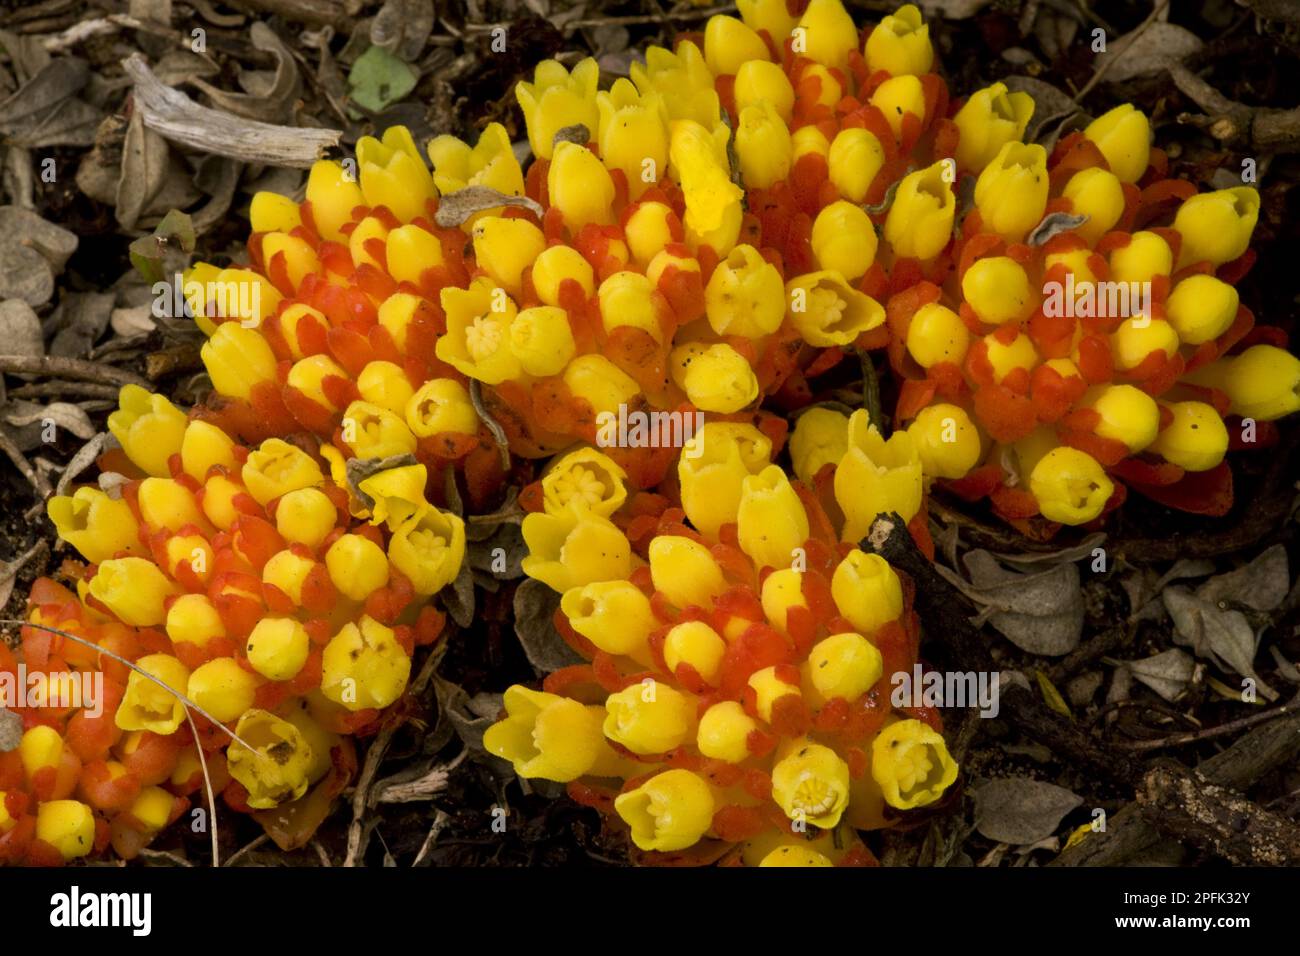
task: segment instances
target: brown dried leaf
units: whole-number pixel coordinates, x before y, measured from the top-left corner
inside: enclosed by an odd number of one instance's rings
[[[166,179],[169,163],[169,151],[165,140],[155,132],[144,126],[143,112],[137,111],[132,114],[124,142],[122,164],[116,193],[115,216],[120,226],[128,231],[134,228],[152,199],[158,194]]]
[[[250,28],[250,36],[253,46],[260,51],[271,54],[276,62],[274,73],[268,77],[257,71],[245,71],[240,73],[240,82],[250,92],[236,93],[224,91],[197,77],[191,80],[192,84],[206,93],[217,107],[236,115],[264,122],[279,122],[289,119],[294,103],[301,93],[301,79],[291,51],[274,31],[262,21],[255,21]]]

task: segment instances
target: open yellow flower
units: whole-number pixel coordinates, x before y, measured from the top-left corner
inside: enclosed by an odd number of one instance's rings
[[[939,799],[947,788],[956,780],[958,769],[948,752],[942,736],[918,719],[894,721],[883,729],[872,745],[871,773],[889,805],[899,809],[909,809],[930,804]]]
[[[834,484],[835,497],[846,517],[841,539],[848,541],[858,541],[866,534],[878,514],[896,512],[907,522],[920,510],[923,490],[921,461],[911,436],[904,431],[895,432],[887,441],[870,423],[868,411],[859,409],[850,416],[848,427],[848,450],[836,469]]]

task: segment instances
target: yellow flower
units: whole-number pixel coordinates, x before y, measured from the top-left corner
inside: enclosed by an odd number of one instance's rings
[[[48,516],[55,525],[59,538],[71,544],[90,562],[97,563],[105,561],[121,552],[140,554],[143,550],[138,538],[138,525],[127,501],[123,499],[114,499],[100,489],[92,487],[80,487],[70,496],[57,495],[50,498],[46,506]]]
[[[804,340],[811,345],[822,348],[852,343],[859,335],[881,325],[885,320],[885,310],[876,300],[852,287],[838,271],[819,271],[791,278],[786,285],[786,304],[791,321]]]
[[[552,159],[556,134],[567,127],[585,125],[590,136],[595,136],[599,125],[596,97],[599,69],[594,59],[586,58],[576,65],[571,74],[557,60],[546,60],[537,65],[533,82],[520,81],[516,86],[516,96],[525,118],[530,145],[537,159]]]
[[[548,194],[551,206],[560,210],[565,226],[574,233],[587,224],[609,225],[613,220],[614,183],[601,159],[584,146],[571,142],[561,142],[555,146],[548,172]],[[527,260],[536,258],[536,253]]]
[[[608,333],[619,327],[637,328],[647,333],[657,341],[661,340],[663,334],[651,297],[654,290],[653,280],[639,272],[621,271],[613,274],[602,282],[598,291],[598,300],[604,329]]]
[[[683,769],[670,769],[656,775],[639,787],[619,795],[615,800],[615,810],[630,827],[633,841],[641,850],[667,852],[684,849],[696,843],[710,829],[715,806],[713,795],[707,783],[694,773]]]
[[[861,634],[869,634],[899,617],[904,609],[901,585],[897,574],[882,557],[855,549],[844,558],[833,573],[831,585],[832,596],[840,611]]]
[[[261,683],[255,675],[248,672],[232,657],[219,657],[202,664],[189,675],[185,692],[192,701],[219,721],[228,722],[234,721],[253,706],[257,687]],[[289,619],[263,619],[254,629],[250,644],[259,633],[266,634],[268,625],[274,628],[276,620],[283,626],[293,625],[302,631],[302,625]],[[305,661],[307,650],[304,644],[301,660]],[[298,668],[287,676],[292,676],[303,666],[299,663]],[[304,629],[301,639],[308,640]]]
[[[233,440],[215,425],[196,419],[188,423],[182,441],[180,451],[183,472],[196,480],[203,481],[214,466],[220,466],[229,471],[234,471],[236,466]]]
[[[152,561],[139,557],[125,557],[100,562],[95,576],[89,583],[89,593],[103,604],[123,623],[137,627],[152,627],[163,623],[166,618],[164,601],[179,590]]]
[[[738,11],[745,23],[755,31],[766,30],[772,39],[779,47],[798,22],[798,18],[790,13],[785,0],[738,0],[737,5]]]
[[[961,407],[940,402],[921,410],[907,429],[920,458],[925,476],[954,479],[962,478],[979,463],[983,451],[979,430]]]
[[[737,521],[744,480],[769,464],[771,453],[771,441],[752,425],[737,423],[709,422],[686,445],[677,463],[682,505],[693,526],[706,535],[715,536],[722,525]]]
[[[1009,241],[1019,242],[1041,221],[1046,207],[1049,187],[1046,150],[1042,146],[1011,141],[1004,144],[979,175],[975,190],[975,201],[985,228],[1001,235]]]
[[[358,622],[348,622],[331,639],[323,650],[321,691],[326,698],[352,711],[386,707],[398,700],[405,690],[410,676],[411,662],[392,630],[367,615],[363,615]]]
[[[999,152],[1006,143],[1021,140],[1034,110],[1034,103],[1029,94],[1022,92],[1009,92],[1005,84],[997,83],[975,92],[953,118],[960,134],[955,160],[959,168],[978,174]]]
[[[707,548],[689,538],[661,534],[651,541],[648,554],[653,584],[656,590],[661,591],[670,603],[682,609],[692,606],[711,607],[713,598],[726,589],[726,584],[719,566]]]
[[[472,231],[475,262],[511,296],[517,296],[522,288],[522,273],[546,248],[546,238],[537,226],[524,219],[499,217],[484,217],[475,224]],[[564,156],[573,156],[571,149],[586,150],[571,143],[562,144],[551,167],[553,177],[557,168],[568,166]],[[552,186],[551,201],[559,206],[554,186]],[[495,304],[497,312],[503,311],[498,293]],[[444,306],[447,293],[449,289],[443,292]],[[589,184],[595,192],[596,184]]]
[[[173,644],[190,643],[201,648],[213,639],[225,636],[225,627],[216,608],[208,597],[202,594],[183,594],[178,597],[167,610],[165,629]]]
[[[542,302],[550,306],[560,306],[560,285],[568,278],[576,282],[588,298],[594,290],[594,270],[578,251],[567,245],[556,245],[548,248],[534,260],[531,275],[534,287]]]
[[[1074,214],[1088,216],[1087,220],[1075,230],[1089,245],[1095,245],[1098,239],[1118,222],[1125,208],[1124,196],[1121,182],[1113,173],[1094,167],[1076,172],[1065,186],[1063,195],[1070,200]]]
[[[702,679],[711,684],[716,684],[720,675],[720,670],[727,648],[727,643],[712,627],[701,621],[689,621],[674,626],[664,638],[663,653],[665,662],[670,672],[676,673],[679,665],[688,664]]]
[[[805,868],[834,866],[830,859],[818,851],[797,844],[780,846],[772,850],[758,863],[758,867],[792,867]]]
[[[748,744],[749,735],[760,728],[758,722],[749,716],[738,701],[722,701],[711,706],[699,720],[697,732],[697,745],[703,756],[740,764],[751,756]]]
[[[675,348],[669,357],[673,380],[687,395],[692,404],[701,411],[728,414],[737,412],[753,403],[758,398],[759,388],[757,378],[749,362],[730,345],[719,343],[707,346],[692,343]]]
[[[684,223],[689,241],[693,241],[693,248],[701,244],[709,244],[720,257],[726,255],[735,244],[743,217],[741,201],[744,192],[731,179],[726,157],[726,143],[729,133],[725,126],[719,125],[712,134],[703,126],[693,121],[681,120],[672,123],[670,146],[671,164],[683,190],[686,206]]]
[[[597,648],[610,654],[627,656],[645,665],[650,660],[647,641],[650,632],[659,626],[648,599],[636,586],[624,580],[591,583],[571,588],[564,592],[560,608],[575,631],[592,642]]]
[[[630,198],[634,200],[659,180],[666,170],[668,161],[668,134],[665,118],[666,112],[660,96],[656,91],[640,92],[630,80],[622,78],[616,80],[609,91],[598,92],[599,130],[597,139],[600,149],[600,156],[607,168],[623,170],[628,184]]]
[[[388,546],[388,555],[393,567],[409,578],[416,593],[425,596],[432,595],[456,579],[463,563],[466,551],[466,538],[464,522],[455,514],[430,507],[422,512],[414,513],[394,532]]]
[[[874,263],[878,242],[874,226],[866,212],[857,204],[839,200],[824,207],[814,221],[811,237],[812,248],[821,269],[835,271],[851,282],[859,279]]]
[[[277,232],[288,233],[302,224],[299,205],[287,196],[263,190],[255,193],[250,204],[249,215],[252,231],[264,233]]]
[[[173,734],[185,719],[185,705],[176,694],[184,694],[191,672],[176,658],[166,654],[150,654],[136,660],[137,670],[133,669],[129,675],[126,690],[115,716],[116,726],[125,731],[149,731],[162,736]],[[164,687],[139,672],[145,672],[163,683]]]
[[[901,141],[903,128],[903,119],[906,114],[911,114],[920,121],[924,121],[926,108],[924,88],[917,77],[909,75],[891,77],[880,85],[871,96],[870,103],[881,111],[893,132],[895,139]]]
[[[1227,361],[1222,387],[1232,401],[1232,412],[1243,417],[1266,421],[1275,420],[1300,409],[1300,359],[1288,352],[1271,345],[1262,344],[1253,346]]]
[[[275,383],[277,362],[269,344],[263,336],[253,329],[244,327],[236,322],[223,322],[200,348],[202,362],[209,374],[216,392],[227,397],[248,400],[253,387],[263,382]]]
[[[1133,386],[1112,384],[1098,387],[1085,396],[1079,407],[1090,408],[1097,413],[1100,419],[1094,430],[1098,436],[1121,442],[1132,452],[1136,453],[1147,447],[1155,438],[1159,427],[1159,409],[1155,401],[1148,394]]]
[[[865,535],[878,514],[896,512],[907,522],[920,510],[922,494],[922,464],[913,440],[906,432],[896,432],[886,441],[871,424],[866,410],[857,410],[850,417],[848,427],[848,451],[837,467],[834,482],[835,497],[846,517],[841,540],[858,541]]]
[[[706,64],[715,76],[734,75],[746,61],[765,61],[769,59],[768,48],[757,32],[735,17],[714,14],[706,24],[704,39],[704,52]]]
[[[670,120],[690,120],[712,130],[720,124],[720,102],[714,86],[714,78],[700,50],[692,41],[677,44],[675,52],[655,45],[647,49],[644,65],[634,60],[630,67],[630,77],[642,94],[658,93]]]
[[[1097,461],[1084,452],[1068,447],[1057,447],[1045,454],[1033,467],[1029,477],[1029,487],[1043,515],[1050,520],[1069,525],[1083,524],[1096,518],[1101,512],[1114,490],[1114,486]]]
[[[789,174],[792,163],[792,143],[788,127],[774,106],[765,99],[741,108],[735,141],[735,150],[745,184],[750,188],[770,188],[774,183],[784,180]]]
[[[603,730],[606,737],[636,754],[661,754],[675,749],[692,736],[694,729],[694,706],[693,699],[666,684],[648,678],[643,682],[631,684],[623,690],[609,695],[606,700]]]
[[[410,381],[402,367],[393,362],[378,360],[369,361],[357,377],[356,384],[362,400],[386,409],[397,414],[404,414],[406,405],[414,393]]]
[[[1037,298],[1031,289],[1027,273],[1019,263],[1007,256],[992,256],[980,259],[971,265],[963,275],[961,285],[963,295],[982,322],[990,324],[1001,324],[1026,318],[1037,304]]]
[[[891,245],[896,255],[924,260],[931,259],[943,250],[951,239],[956,206],[951,184],[946,180],[946,165],[941,162],[928,168],[908,175],[900,182],[886,218],[884,236]]]
[[[1182,238],[1178,263],[1178,268],[1200,261],[1209,261],[1214,267],[1236,259],[1245,253],[1258,219],[1260,204],[1259,193],[1253,188],[1241,186],[1193,196],[1183,202],[1176,215],[1173,226]]]
[[[1198,274],[1181,279],[1171,292],[1166,304],[1168,318],[1182,342],[1195,345],[1216,339],[1234,323],[1239,305],[1239,295],[1234,287],[1213,276]]]
[[[1084,131],[1085,137],[1097,145],[1107,161],[1110,170],[1124,183],[1135,183],[1141,178],[1149,164],[1150,142],[1150,126],[1146,115],[1128,102],[1111,110],[1094,120]]]
[[[899,809],[909,809],[934,803],[957,778],[958,768],[949,754],[942,736],[919,720],[907,719],[888,724],[872,743],[871,775],[879,786],[888,804]]]
[[[562,593],[573,587],[593,582],[625,579],[632,569],[631,547],[625,534],[606,518],[592,512],[568,509],[555,514],[536,513],[526,516],[521,528],[529,553],[522,561],[523,572]]]
[[[909,355],[923,368],[927,369],[942,362],[961,363],[969,347],[970,333],[960,316],[948,308],[936,302],[921,307],[913,316],[907,330],[906,345]]]
[[[737,517],[739,545],[758,567],[787,568],[794,562],[796,549],[801,548],[809,537],[809,522],[803,505],[780,466],[770,465],[757,474],[744,477]]]
[[[860,204],[866,197],[869,187],[883,166],[885,159],[884,150],[876,136],[867,130],[857,127],[844,129],[836,134],[826,153],[830,180],[844,200]]]
[[[615,757],[602,735],[601,728],[604,712],[600,707],[583,705],[571,699],[529,689],[520,685],[513,685],[504,692],[503,701],[507,716],[488,728],[483,737],[484,748],[490,753],[510,761],[519,777],[569,782],[612,763]]]
[[[928,25],[924,23],[920,10],[913,4],[905,4],[890,15],[885,16],[871,32],[864,47],[864,55],[870,72],[884,70],[895,76],[924,74],[930,72],[934,53],[930,40]]]
[[[409,222],[419,216],[427,215],[425,203],[436,195],[433,180],[406,126],[392,126],[385,130],[381,140],[367,135],[358,140],[356,150],[361,190],[367,205],[372,207],[385,206],[402,222]]]
[[[422,464],[414,464],[378,471],[357,483],[359,490],[374,501],[370,518],[370,524],[386,523],[389,530],[394,531],[413,515],[422,513],[430,507],[425,498],[424,491],[428,480],[427,467]]]
[[[447,287],[441,291],[441,304],[446,313],[447,333],[439,337],[435,349],[438,358],[456,368],[464,374],[492,386],[521,375],[522,367],[509,346],[509,329],[517,312],[515,304],[489,277],[479,277],[465,289]]]
[[[351,220],[353,208],[365,205],[365,199],[355,175],[349,172],[335,160],[317,160],[310,169],[306,189],[306,199],[310,204],[313,222],[322,239],[338,241],[342,238],[341,227]]]
[[[88,855],[94,849],[95,827],[95,818],[89,806],[76,800],[65,799],[42,801],[36,810],[36,838],[54,847],[66,862]]]
[[[608,518],[621,507],[627,498],[625,471],[607,455],[592,448],[580,448],[553,462],[541,480],[545,512],[554,515],[568,509],[591,512],[601,517]]]
[[[241,472],[241,478],[249,493],[261,505],[292,491],[324,484],[324,477],[317,462],[303,450],[279,438],[266,439],[255,451],[249,454]]]
[[[1014,371],[1019,369],[1030,370],[1038,364],[1038,355],[1030,338],[1023,333],[1018,333],[1010,343],[1005,343],[995,332],[984,337],[988,360],[992,368],[995,381],[1001,382]]]
[[[839,0],[811,0],[799,22],[795,35],[795,52],[803,54],[818,63],[833,69],[846,70],[849,55],[857,49],[858,33],[857,27]]]
[[[772,333],[779,327],[784,316],[782,297],[784,286],[780,271],[763,257],[752,245],[742,244],[735,247],[715,268],[705,290],[705,304],[709,324],[718,335],[740,335],[750,338],[758,338]]]
[[[512,148],[509,135],[501,123],[491,123],[483,129],[474,148],[455,137],[443,134],[430,141],[427,150],[434,168],[433,179],[438,190],[445,194],[474,185],[486,186],[507,195],[523,195],[525,186],[521,168]],[[499,211],[488,210],[488,214],[499,215]]]
[[[597,417],[604,413],[616,416],[620,405],[627,405],[640,394],[640,385],[602,354],[592,353],[579,356],[570,361],[564,370],[562,377],[566,385],[575,396],[588,402]]]
[[[248,805],[256,809],[270,809],[302,796],[309,786],[309,774],[315,758],[311,747],[300,730],[293,724],[265,710],[251,709],[240,718],[236,731],[242,742],[233,742],[227,750],[228,768],[231,776],[248,790]]]
[[[187,425],[187,416],[161,395],[152,393],[137,385],[126,385],[119,392],[119,409],[108,415],[108,428],[132,462],[151,476],[169,477],[168,458],[180,451]]]
[[[1179,336],[1170,323],[1143,315],[1126,319],[1111,336],[1112,353],[1116,366],[1124,370],[1133,369],[1142,363],[1150,353],[1158,350],[1171,357],[1178,351],[1180,344]]]
[[[443,433],[476,434],[479,426],[479,420],[467,389],[456,380],[447,378],[434,378],[424,383],[411,397],[406,404],[404,414],[406,425],[417,438],[424,438]]]
[[[848,449],[848,416],[829,408],[811,407],[800,415],[796,420],[789,444],[791,460],[798,478],[809,486],[821,468],[828,463],[838,464]]]
[[[1157,275],[1169,275],[1173,270],[1173,255],[1168,243],[1157,233],[1146,231],[1134,232],[1128,244],[1111,252],[1109,260],[1111,279],[1117,282],[1148,282]]]
[[[810,824],[820,829],[833,829],[838,825],[849,800],[850,778],[848,765],[831,748],[805,740],[791,743],[789,753],[775,764],[772,771],[772,797],[789,818],[797,823]]]
[[[748,107],[763,101],[768,102],[787,125],[792,121],[795,93],[790,81],[781,65],[764,60],[750,60],[741,64],[735,75],[734,94],[736,109],[742,113]]]
[[[1215,409],[1206,403],[1191,401],[1170,403],[1164,407],[1172,414],[1172,420],[1159,433],[1148,448],[1172,463],[1192,472],[1206,471],[1218,465],[1226,453],[1229,439],[1226,427]]]
[[[844,632],[827,637],[814,645],[803,668],[805,682],[812,688],[811,701],[817,707],[834,697],[853,702],[873,687],[883,675],[883,660],[879,650],[861,635],[854,632]]]

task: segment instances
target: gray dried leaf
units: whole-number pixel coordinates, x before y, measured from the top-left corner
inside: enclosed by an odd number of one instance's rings
[[[43,428],[51,422],[59,429],[66,430],[84,441],[94,437],[97,432],[86,412],[77,405],[64,402],[55,402],[42,407],[14,409],[4,413],[4,421],[11,426],[22,427],[36,424]]]
[[[442,605],[457,625],[463,628],[471,627],[475,617],[476,604],[474,586],[473,570],[467,562],[462,564],[456,579],[439,593]]]
[[[1214,577],[1199,587],[1195,593],[1198,598],[1213,604],[1232,604],[1241,605],[1260,611],[1270,611],[1278,607],[1286,597],[1291,585],[1287,552],[1283,545],[1277,544],[1266,550],[1245,566]]]
[[[19,744],[23,735],[23,721],[20,715],[0,707],[0,754],[14,750]]]
[[[0,302],[0,341],[6,354],[30,357],[41,357],[44,353],[42,324],[30,305],[22,299],[15,298]]]
[[[31,306],[39,306],[49,301],[54,292],[54,277],[47,261],[35,249],[10,242],[0,242],[0,299],[20,300]]]
[[[468,541],[467,561],[473,569],[489,575],[495,580],[514,580],[522,575],[522,559],[527,553],[520,525],[502,522],[488,538]]]
[[[375,501],[360,488],[360,483],[379,472],[419,464],[414,455],[408,453],[383,458],[349,459],[346,464],[346,479],[349,489],[362,503],[367,510],[373,509]]]
[[[988,551],[974,550],[964,556],[963,562],[970,577],[970,585],[986,606],[985,613],[989,622],[1017,647],[1034,654],[1057,656],[1067,654],[1077,646],[1082,635],[1084,619],[1084,605],[1078,570],[1072,563],[1063,563],[1042,571],[1024,573],[1007,569]]]
[[[1028,567],[1038,564],[1053,564],[1065,562],[1073,562],[1092,557],[1093,551],[1104,543],[1107,535],[1103,532],[1096,532],[1088,536],[1075,546],[1054,552],[1026,552],[1022,554],[1011,554],[999,553],[994,556],[1001,562],[1021,567]]]
[[[975,829],[988,839],[1014,845],[1033,844],[1052,836],[1066,815],[1082,804],[1082,798],[1062,787],[1025,777],[1012,777],[992,780],[972,792],[975,805]]]
[[[115,335],[122,337],[130,337],[147,334],[157,328],[157,324],[152,314],[152,308],[148,304],[123,308],[113,309],[110,315],[110,325]]]
[[[542,207],[529,197],[508,195],[486,186],[476,185],[445,194],[441,197],[435,219],[436,225],[445,228],[458,227],[476,213],[503,206],[514,206],[528,209],[540,217],[545,214]]]
[[[194,178],[194,185],[210,197],[209,201],[194,212],[191,218],[196,233],[202,234],[223,220],[230,209],[242,170],[241,164],[225,157],[207,156],[200,163]]]
[[[584,663],[583,659],[570,648],[555,627],[553,617],[559,606],[561,596],[544,583],[531,579],[525,579],[516,590],[514,597],[515,632],[530,662],[539,672],[548,673],[570,665]]]
[[[143,112],[133,112],[124,140],[122,162],[115,200],[115,216],[122,229],[133,229],[151,201],[163,186],[169,167],[169,151],[166,141],[158,134],[145,126]]]
[[[1136,679],[1154,691],[1167,702],[1173,702],[1184,694],[1194,677],[1196,666],[1194,659],[1179,648],[1174,648],[1145,659],[1126,663],[1126,667]]]
[[[1234,610],[1224,610],[1181,587],[1169,587],[1162,594],[1163,601],[1175,626],[1174,642],[1191,648],[1196,656],[1213,661],[1225,669],[1254,680],[1261,693],[1272,701],[1278,695],[1260,679],[1253,669],[1253,662],[1258,644],[1256,636],[1244,614]]]
[[[1034,99],[1035,109],[1025,133],[1025,142],[1039,142],[1042,135],[1053,124],[1081,112],[1074,99],[1052,84],[1042,80],[1024,76],[1010,76],[1003,81],[1010,91],[1027,93]]]
[[[0,132],[8,137],[21,134],[40,122],[42,118],[84,87],[89,79],[90,69],[86,61],[75,57],[62,57],[50,61],[26,83],[0,105]]]
[[[31,248],[41,254],[55,275],[61,272],[67,260],[77,248],[78,238],[76,234],[44,219],[33,211],[13,206],[0,206],[0,244],[9,243]]]
[[[384,49],[407,62],[414,62],[419,58],[426,45],[434,24],[435,12],[432,0],[387,0],[371,22],[369,35],[371,43]]]
[[[1050,60],[1055,60],[1071,46],[1078,31],[1079,23],[1075,17],[1061,14],[1047,7],[1042,7],[1034,23],[1033,32],[1043,50]]]
[[[102,111],[77,97],[69,97],[9,138],[11,145],[33,149],[55,146],[91,146],[94,142],[97,129],[105,116]]]
[[[250,37],[253,47],[272,56],[276,63],[274,74],[263,71],[241,71],[239,81],[248,92],[236,93],[225,91],[196,76],[191,81],[193,85],[207,94],[216,107],[235,115],[263,122],[279,122],[288,119],[294,104],[301,94],[301,79],[291,51],[275,32],[263,21],[254,21],[250,29]]]
[[[1047,214],[1031,232],[1027,240],[1028,244],[1033,247],[1040,247],[1046,244],[1056,236],[1077,228],[1085,223],[1090,218],[1086,215],[1077,215],[1058,211]]]
[[[221,69],[210,59],[187,50],[170,50],[158,59],[153,68],[155,74],[161,81],[169,86],[177,86],[197,78],[219,75]]]
[[[1195,34],[1183,27],[1168,22],[1156,21],[1123,36],[1110,43],[1106,51],[1096,55],[1097,69],[1106,69],[1105,80],[1110,83],[1117,83],[1143,76],[1161,73],[1199,51],[1205,45]],[[1106,68],[1111,59],[1114,63]]]
[[[60,301],[54,326],[57,330],[49,348],[51,356],[80,358],[85,356],[107,329],[116,296],[113,292],[99,293],[65,293]]]
[[[471,698],[463,688],[453,682],[434,674],[433,681],[440,713],[452,726],[464,745],[473,752],[483,753],[483,735],[495,718],[478,714],[471,709]]]

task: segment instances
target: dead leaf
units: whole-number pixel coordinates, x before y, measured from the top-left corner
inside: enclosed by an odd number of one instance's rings
[[[39,123],[43,117],[85,86],[90,76],[90,69],[86,61],[75,57],[62,57],[50,61],[33,77],[0,105],[0,132],[7,138],[20,135]]]
[[[291,51],[276,33],[263,21],[254,21],[250,29],[250,37],[253,47],[272,56],[276,63],[274,74],[267,74],[262,71],[241,71],[239,80],[248,92],[234,93],[222,90],[197,77],[191,79],[192,84],[206,93],[217,107],[235,115],[263,122],[279,122],[289,119],[294,104],[301,94],[301,79]]]
[[[970,587],[980,596],[989,622],[1015,645],[1031,653],[1052,656],[1066,655],[1077,646],[1082,635],[1084,619],[1084,607],[1078,571],[1074,564],[1066,562],[1042,571],[1024,573],[1007,569],[989,552],[977,549],[967,553],[962,560],[970,577]]]
[[[11,426],[20,427],[36,424],[43,430],[52,422],[57,429],[66,430],[84,441],[96,436],[97,431],[84,410],[76,405],[64,402],[55,402],[45,406],[38,406],[19,409],[15,407],[4,414],[4,421]]]
[[[559,606],[561,595],[539,581],[529,578],[521,582],[514,595],[515,632],[530,662],[539,672],[549,673],[567,666],[586,663],[564,640],[555,627],[554,615]]]
[[[1081,111],[1072,98],[1054,85],[1042,80],[1024,76],[1010,76],[1003,81],[1010,91],[1028,93],[1034,101],[1035,108],[1025,135],[1025,142],[1039,142],[1040,138],[1047,128],[1057,122],[1069,118]]]
[[[1066,815],[1082,804],[1082,798],[1067,789],[1026,777],[1013,777],[992,780],[972,792],[975,805],[975,828],[988,839],[1014,845],[1033,844],[1052,836]]]
[[[0,753],[5,753],[14,750],[19,744],[23,735],[23,721],[20,715],[0,707]]]
[[[1079,215],[1058,211],[1047,214],[1032,231],[1026,242],[1033,247],[1043,246],[1056,236],[1077,228],[1085,223],[1089,218],[1086,214]]]
[[[435,17],[433,0],[387,0],[371,22],[369,35],[372,44],[380,47],[409,63],[415,62],[423,52],[433,28]]]
[[[437,225],[444,228],[458,227],[476,213],[503,206],[515,206],[527,209],[541,217],[545,212],[537,202],[525,196],[508,195],[486,186],[475,185],[448,193],[441,197],[435,219]]]
[[[1180,587],[1169,587],[1162,594],[1163,601],[1174,623],[1176,643],[1190,647],[1196,656],[1213,661],[1221,667],[1253,680],[1261,693],[1270,700],[1275,700],[1278,694],[1262,681],[1254,671],[1253,662],[1259,641],[1244,614],[1234,610],[1224,610]]]
[[[1205,45],[1195,34],[1183,27],[1167,22],[1157,21],[1121,37],[1108,44],[1106,52],[1096,54],[1097,69],[1107,69],[1104,78],[1107,83],[1119,83],[1139,77],[1161,73],[1199,51]],[[1113,60],[1108,69],[1105,64]]]
[[[1136,679],[1154,691],[1167,702],[1173,702],[1185,693],[1195,674],[1196,666],[1194,659],[1181,649],[1175,648],[1142,660],[1126,662],[1124,666]]]
[[[116,193],[115,216],[120,226],[127,230],[133,229],[150,202],[163,186],[168,170],[170,154],[165,140],[158,134],[144,125],[143,112],[137,111],[132,114],[124,140],[121,170]]]
[[[5,354],[30,357],[41,357],[44,353],[44,347],[42,323],[29,304],[20,297],[0,302],[0,340],[3,344],[2,349]]]
[[[488,716],[475,711],[468,693],[460,686],[435,674],[433,680],[440,713],[449,722],[464,745],[473,752],[484,753],[483,734],[491,726],[500,710],[500,706]]]
[[[19,298],[34,308],[43,305],[53,295],[54,277],[61,273],[66,262],[78,245],[77,234],[46,221],[34,211],[11,205],[0,206],[0,300]]]
[[[1261,611],[1270,611],[1280,606],[1290,590],[1291,583],[1287,553],[1284,545],[1278,544],[1269,548],[1243,567],[1211,578],[1196,590],[1196,596],[1202,600],[1218,605],[1237,604]]]
[[[49,348],[50,356],[79,358],[85,356],[107,329],[116,296],[114,292],[98,293],[63,293],[51,325],[56,331]]]

